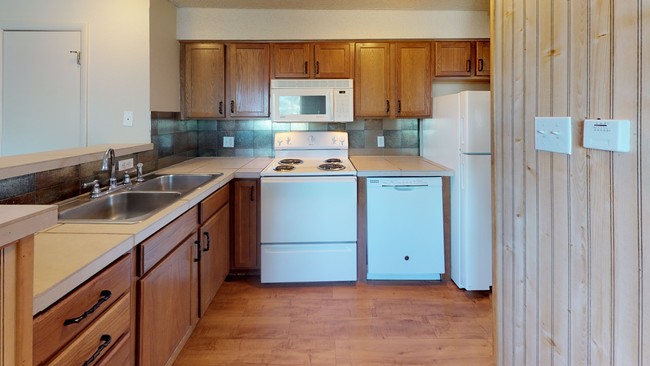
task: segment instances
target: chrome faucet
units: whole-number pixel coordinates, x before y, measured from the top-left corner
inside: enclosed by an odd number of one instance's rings
[[[110,173],[108,190],[112,190],[117,188],[117,163],[115,160],[115,154],[113,148],[108,148],[105,153],[102,160],[101,171],[109,171]]]

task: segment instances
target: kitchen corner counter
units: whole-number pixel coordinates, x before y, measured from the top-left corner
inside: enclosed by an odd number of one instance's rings
[[[361,177],[388,177],[411,176],[453,176],[453,170],[419,156],[351,156],[351,160],[357,170],[357,175]]]
[[[57,206],[53,205],[0,205],[0,247],[10,244],[27,236],[32,235],[36,232],[55,225],[57,221]]]
[[[56,206],[51,206],[53,218],[46,231],[35,235],[34,295],[33,314],[41,312],[134,247],[235,178],[259,178],[262,170],[271,160],[270,158],[212,157],[199,157],[180,163],[156,172],[166,174],[199,173],[206,174],[223,173],[218,178],[184,197],[142,222],[131,224],[75,224],[71,223],[57,224],[57,215]],[[0,234],[3,228],[0,224]]]

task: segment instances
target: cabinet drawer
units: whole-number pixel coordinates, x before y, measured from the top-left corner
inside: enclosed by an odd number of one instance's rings
[[[200,203],[200,223],[203,223],[213,215],[225,204],[229,201],[230,191],[230,185],[228,184],[218,190]]]
[[[96,366],[124,365],[129,365],[133,364],[131,356],[132,356],[131,347],[131,333],[129,332],[118,340],[109,352],[97,362]]]
[[[107,354],[118,342],[121,337],[129,333],[130,325],[130,302],[131,304],[130,292],[123,296],[100,317],[83,332],[48,364],[53,366],[60,365],[81,365],[94,358],[96,360],[85,364],[91,365],[96,364],[103,354]]]
[[[147,239],[139,246],[141,262],[138,266],[140,276],[149,271],[154,266],[181,242],[197,229],[197,214],[198,210],[195,206],[178,218]]]
[[[124,294],[129,291],[131,284],[132,258],[130,254],[118,260],[65,297],[46,311],[35,317],[34,322],[34,364],[41,364],[82,331]]]

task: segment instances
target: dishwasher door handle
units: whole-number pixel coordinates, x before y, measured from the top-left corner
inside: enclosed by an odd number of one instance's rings
[[[428,187],[428,185],[424,184],[420,184],[422,185],[382,185],[382,188],[393,188],[396,190],[401,190],[403,191],[412,190],[415,188]]]

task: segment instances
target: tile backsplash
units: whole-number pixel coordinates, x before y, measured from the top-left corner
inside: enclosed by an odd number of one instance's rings
[[[246,157],[273,156],[273,133],[285,131],[321,131],[325,130],[348,131],[350,155],[419,155],[418,119],[362,119],[347,123],[273,123],[269,120],[180,120],[179,113],[152,112],[151,125],[151,141],[154,145],[154,150],[120,157],[119,160],[134,158],[134,163],[143,162],[145,174],[198,156],[242,156]],[[109,173],[100,171],[100,160],[73,166],[0,180],[0,204],[50,204],[82,194],[81,184],[98,178],[105,187]],[[224,148],[223,143],[223,136],[233,136],[235,141],[235,148]],[[377,136],[384,136],[385,148],[377,148]]]
[[[348,131],[350,155],[419,155],[419,148],[418,119],[363,119],[348,123],[274,123],[269,120],[226,120],[222,121],[204,120],[197,120],[198,130],[198,156],[245,156],[252,157],[273,155],[273,136],[275,132],[292,131]],[[224,136],[234,137],[235,148],[223,147]],[[384,136],[385,142],[385,148],[377,148],[377,136]]]

